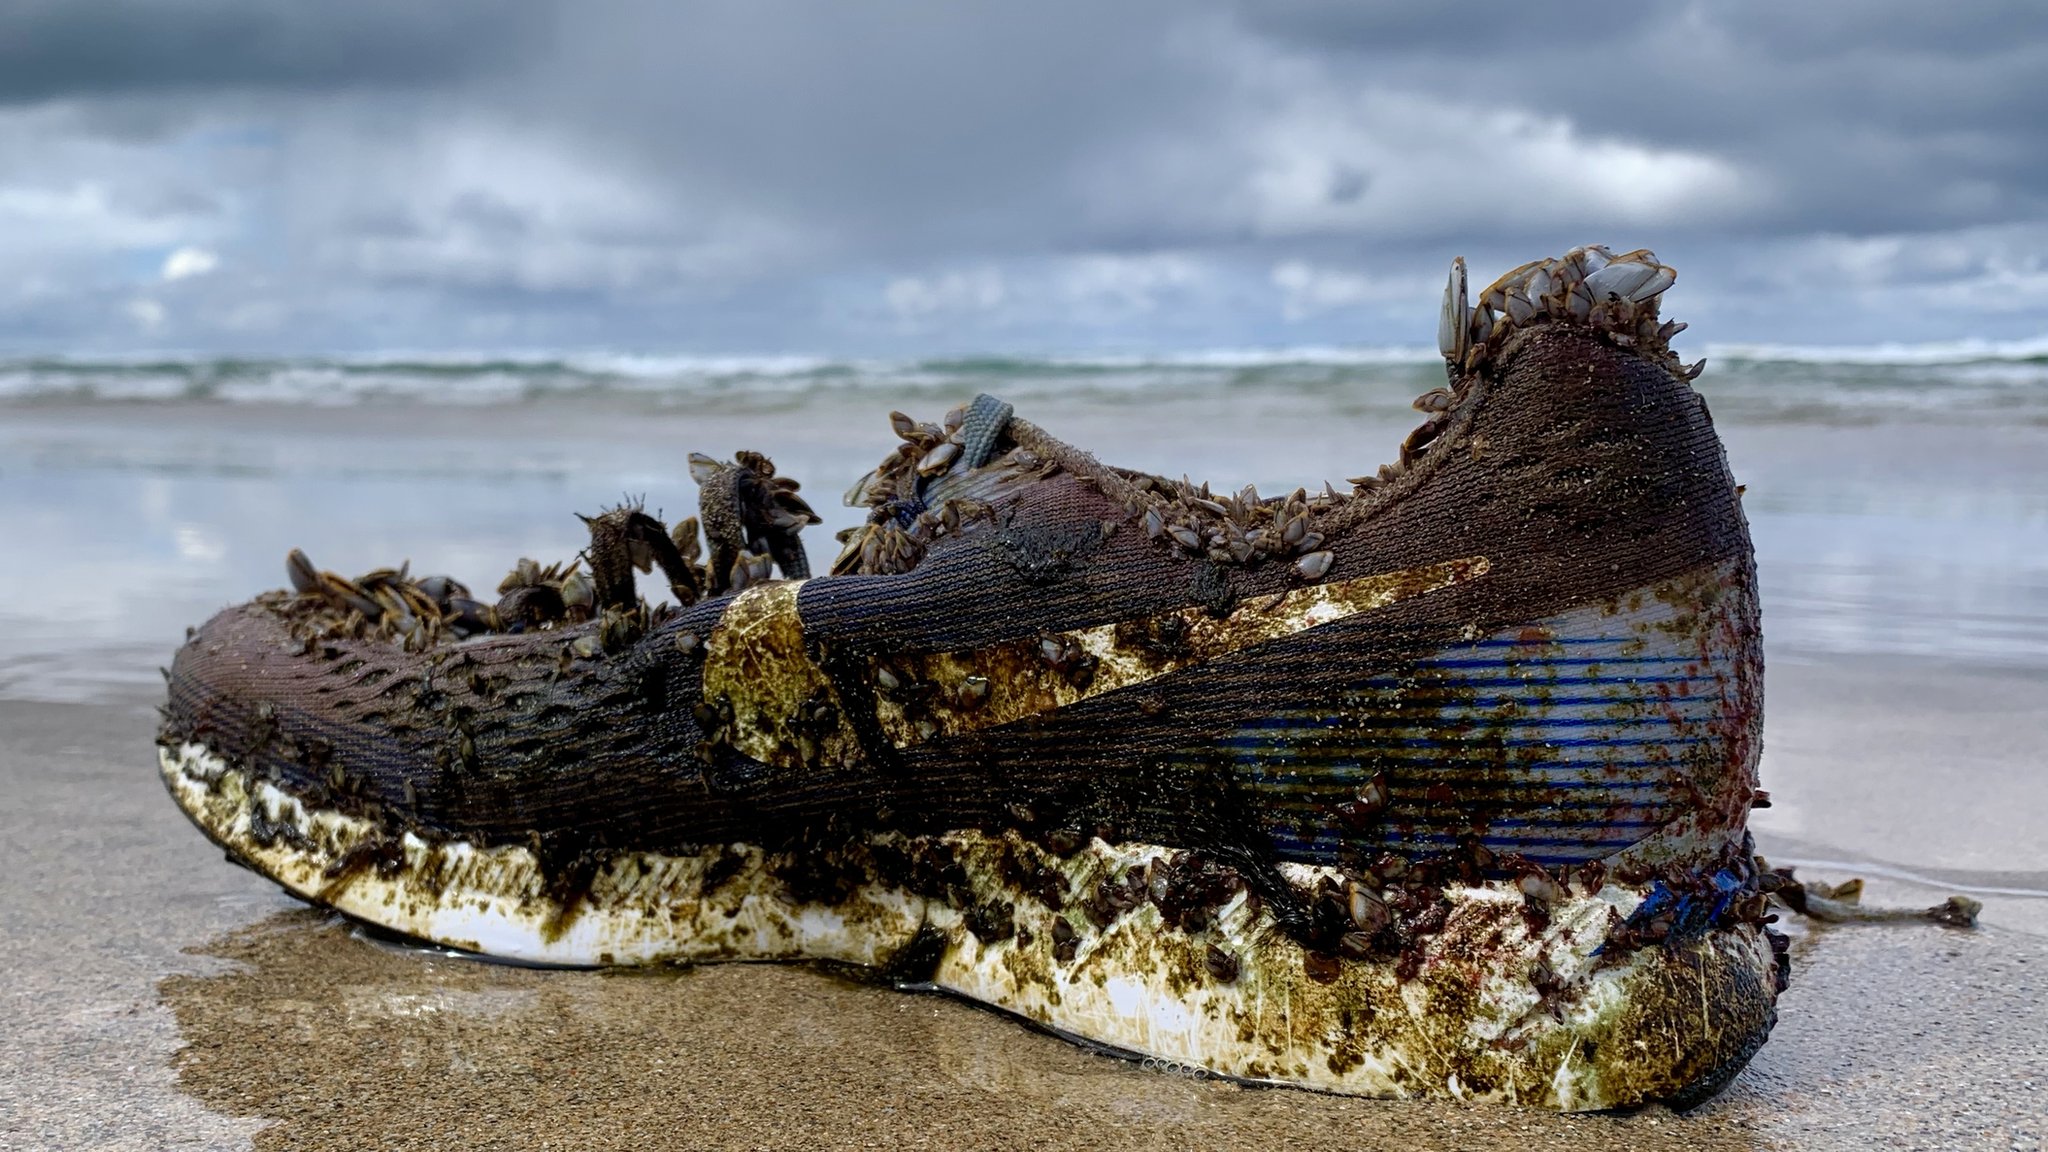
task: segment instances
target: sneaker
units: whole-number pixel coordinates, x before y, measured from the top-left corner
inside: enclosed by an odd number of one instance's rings
[[[1390,464],[1338,491],[1236,494],[1102,464],[986,396],[934,423],[892,416],[899,447],[847,495],[869,511],[826,575],[811,579],[799,532],[817,516],[764,456],[692,457],[704,518],[670,528],[630,505],[590,518],[591,547],[567,567],[522,561],[488,603],[452,580],[386,569],[351,581],[291,556],[291,587],[218,614],[176,656],[161,736],[161,773],[178,805],[231,857],[307,899],[405,937],[537,965],[624,965],[732,960],[832,960],[987,1003],[1088,1043],[1236,1078],[1363,1095],[1501,1100],[1573,1110],[1703,1101],[1730,1080],[1768,1035],[1786,971],[1744,825],[1757,791],[1762,664],[1751,540],[1722,449],[1657,310],[1675,274],[1649,254],[1588,247],[1516,269],[1470,300],[1457,262],[1439,326],[1449,382],[1416,402],[1426,418]],[[634,595],[633,570],[662,569],[678,603],[650,607]]]

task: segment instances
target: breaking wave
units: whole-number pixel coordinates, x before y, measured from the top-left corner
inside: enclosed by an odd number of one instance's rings
[[[2048,365],[2048,335],[2025,340],[2002,341],[1970,340],[1922,343],[1887,343],[1863,346],[1811,346],[1764,344],[1728,344],[1716,346],[1715,351],[1729,359],[1757,362],[1921,367],[1978,365],[1999,363]]]
[[[1355,402],[1393,406],[1436,383],[1440,360],[1431,348],[1310,348],[1220,349],[1161,355],[998,356],[915,360],[861,360],[792,355],[711,357],[619,354],[394,354],[318,357],[234,358],[176,355],[107,358],[59,357],[0,359],[0,404],[189,403],[325,406],[389,403],[443,406],[506,406],[585,398],[632,406],[775,402],[796,403],[816,393],[855,391],[889,394],[994,392],[1014,398],[1077,390],[1138,399],[1155,393],[1283,391],[1306,398],[1341,395]],[[2048,337],[2021,341],[1837,347],[1726,344],[1705,347],[1710,366],[1700,385],[1721,413],[1762,420],[1858,420],[1894,417],[1996,418],[2048,423]]]

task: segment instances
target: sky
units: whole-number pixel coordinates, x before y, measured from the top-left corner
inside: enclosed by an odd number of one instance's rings
[[[1449,258],[1467,256],[1477,280],[1581,242],[1653,249],[1681,273],[1666,310],[1712,341],[1820,344],[2032,338],[2048,333],[2048,8],[2033,0],[1739,0],[1479,6],[1344,0],[985,2],[978,0],[349,0],[6,0],[0,27],[0,354],[127,354],[598,349],[709,354],[918,355],[1428,344]]]

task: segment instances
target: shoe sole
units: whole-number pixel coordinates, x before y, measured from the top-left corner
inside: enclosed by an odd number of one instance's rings
[[[1494,825],[1487,847],[1561,865],[1606,858],[1537,902],[1512,879],[1453,884],[1442,890],[1441,926],[1398,955],[1321,956],[1304,950],[1251,892],[1240,890],[1193,918],[1177,907],[1173,877],[1194,855],[1166,845],[1091,841],[1062,856],[1014,832],[952,831],[940,837],[951,879],[938,890],[897,880],[909,841],[888,832],[834,850],[832,883],[791,883],[821,861],[736,843],[689,855],[621,851],[592,862],[570,887],[528,847],[423,839],[332,808],[316,808],[189,739],[160,749],[162,776],[180,807],[232,857],[307,899],[408,937],[527,963],[580,966],[749,960],[830,961],[905,975],[1099,1045],[1233,1078],[1373,1096],[1451,1096],[1580,1111],[1703,1098],[1740,1067],[1774,1022],[1775,959],[1757,925],[1709,926],[1629,951],[1610,947],[1615,930],[1657,907],[1656,866],[1724,849],[1665,806],[1675,770],[1693,744],[1717,742],[1715,756],[1753,760],[1753,748],[1727,748],[1752,726],[1754,644],[1730,641],[1755,619],[1746,564],[1728,562],[1538,622],[1447,647],[1423,662],[1471,714],[1445,707],[1434,721],[1449,732],[1484,716],[1517,716],[1530,747],[1544,750],[1557,792],[1593,806],[1579,815]],[[1286,861],[1278,867],[1299,891],[1343,890],[1344,875],[1325,865]],[[1278,713],[1252,737],[1270,750],[1275,733],[1315,728],[1309,714]],[[1291,774],[1251,772],[1245,785],[1284,794]],[[1315,773],[1319,762],[1289,749],[1295,771]]]

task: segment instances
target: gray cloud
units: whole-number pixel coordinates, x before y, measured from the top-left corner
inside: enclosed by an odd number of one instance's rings
[[[543,6],[503,6],[480,0],[351,0],[347,3],[285,5],[256,0],[13,0],[0,11],[0,102],[25,102],[137,92],[203,92],[232,88],[319,91],[379,85],[436,85],[481,71],[510,65],[536,44],[551,22]]]
[[[1407,4],[1396,0],[1268,0],[1241,5],[1238,14],[1248,28],[1316,52],[1349,52],[1378,57],[1429,57],[1436,60],[1471,60],[1476,53],[1514,52],[1533,70],[1540,69],[1553,52],[1572,59],[1578,51],[1625,39],[1669,16],[1671,6],[1648,3],[1621,5],[1582,2],[1498,7],[1478,13],[1452,5]]]
[[[1591,239],[1652,244],[1684,270],[1677,308],[1720,325],[1719,338],[1841,340],[2032,334],[2048,297],[2048,19],[2031,3],[1679,3],[1543,5],[1489,12],[1349,0],[1272,0],[1239,4],[679,3],[627,0],[272,5],[252,0],[44,0],[0,9],[0,262],[0,342],[25,347],[627,346],[692,350],[957,350],[1027,346],[1422,341],[1441,265],[1459,251],[1484,269]],[[1827,291],[1857,307],[1819,307]]]

